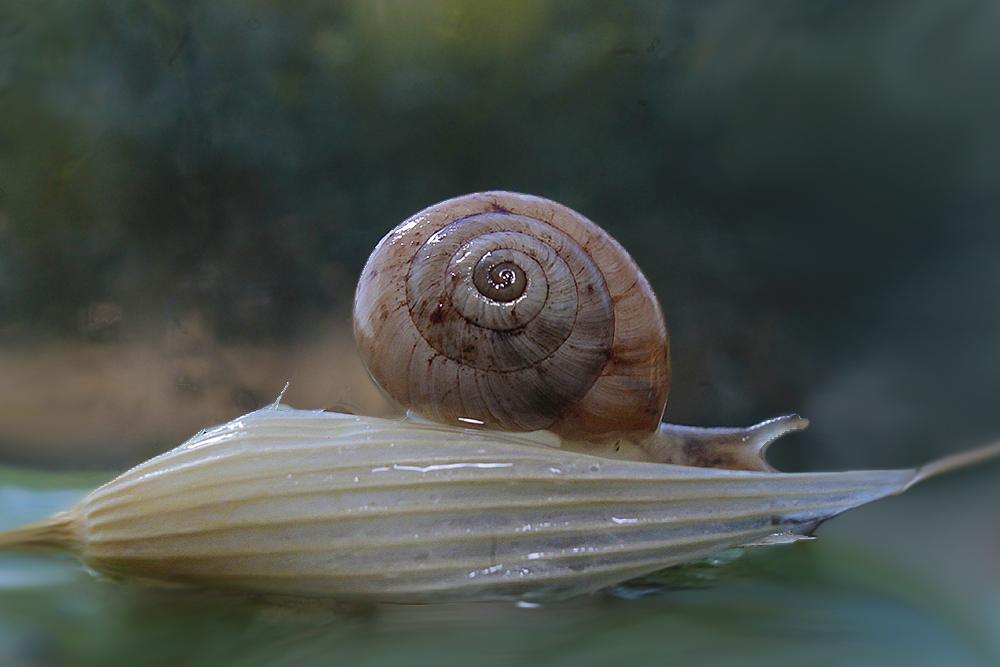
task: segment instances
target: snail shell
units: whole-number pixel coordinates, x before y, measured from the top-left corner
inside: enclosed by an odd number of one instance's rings
[[[506,192],[471,194],[436,204],[409,218],[381,240],[361,273],[355,300],[355,332],[360,351],[374,380],[390,397],[408,410],[432,421],[507,431],[547,430],[577,439],[608,439],[624,433],[651,433],[656,429],[665,407],[669,385],[668,337],[661,309],[646,279],[623,248],[593,222],[565,206],[543,198]]]

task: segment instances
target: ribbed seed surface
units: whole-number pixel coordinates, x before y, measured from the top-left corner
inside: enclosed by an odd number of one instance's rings
[[[138,466],[88,496],[78,509],[84,541],[82,559],[95,569],[120,575],[273,593],[414,602],[477,599],[546,599],[590,591],[640,574],[807,525],[903,489],[914,471],[789,474],[730,471],[603,459],[549,447],[519,436],[330,413],[266,408],[203,433],[178,448]]]

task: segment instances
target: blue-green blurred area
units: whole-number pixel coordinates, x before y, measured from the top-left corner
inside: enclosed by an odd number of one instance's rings
[[[0,479],[0,518],[6,528],[65,508],[104,473],[27,472],[25,468],[118,470],[182,442],[195,432],[272,402],[287,382],[291,406],[391,414],[354,352],[348,317],[356,276],[376,241],[404,218],[437,201],[476,190],[507,189],[549,197],[578,210],[609,230],[632,253],[661,298],[672,339],[673,382],[666,420],[697,425],[738,425],[793,411],[811,418],[811,429],[776,445],[770,458],[783,470],[907,467],[1000,437],[1000,3],[996,0],[826,1],[312,0],[97,0],[6,0],[0,4],[0,463],[21,466]],[[927,484],[824,525],[820,542],[756,554],[715,588],[616,594],[537,609],[498,606],[393,608],[372,614],[156,592],[93,581],[70,562],[7,557],[0,562],[0,665],[227,664],[606,664],[624,659],[651,665],[995,665],[1000,633],[1000,475],[995,464]]]

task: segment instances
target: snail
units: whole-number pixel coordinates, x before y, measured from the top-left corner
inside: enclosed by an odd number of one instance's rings
[[[756,429],[691,429],[661,423],[669,388],[669,341],[662,311],[650,284],[625,250],[604,230],[572,209],[539,197],[507,192],[487,192],[460,197],[429,207],[405,221],[380,241],[363,269],[358,282],[354,312],[355,337],[369,373],[390,400],[414,415],[438,423],[511,432],[547,431],[560,437],[562,447],[602,456],[669,463],[771,471],[762,455],[765,447],[782,433],[804,428],[809,422],[794,415],[769,422]]]
[[[438,203],[410,218],[383,238],[361,273],[355,303],[355,336],[374,381],[409,413],[401,420],[302,410],[275,404],[206,431],[125,473],[86,496],[77,506],[41,522],[0,534],[0,548],[70,552],[92,570],[107,577],[252,592],[375,602],[544,601],[585,593],[646,573],[734,547],[795,541],[842,511],[906,490],[925,478],[1000,456],[1000,443],[948,457],[916,469],[822,473],[779,473],[766,464],[765,449],[775,438],[808,424],[795,414],[745,428],[708,429],[660,424],[669,384],[668,342],[662,312],[646,279],[621,247],[592,222],[556,202],[526,195],[490,191]]]

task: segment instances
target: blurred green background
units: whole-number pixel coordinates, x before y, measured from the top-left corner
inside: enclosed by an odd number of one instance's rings
[[[13,465],[0,492],[5,527],[41,516],[101,477],[34,476],[23,469],[120,469],[179,443],[197,431],[273,401],[287,380],[290,406],[390,414],[354,353],[348,319],[355,278],[376,240],[400,221],[433,202],[475,190],[508,189],[549,197],[578,210],[608,229],[632,253],[660,296],[671,333],[674,376],[667,421],[700,425],[738,425],[794,410],[812,419],[811,429],[775,446],[772,459],[784,470],[905,467],[995,439],[1000,425],[1000,3],[995,0],[817,1],[318,0],[108,0],[85,3],[9,0],[0,5],[0,463]],[[455,615],[442,644],[475,650],[488,625],[513,635],[561,637],[509,654],[536,664],[586,664],[580,646],[612,617],[637,619],[628,632],[613,624],[590,656],[667,656],[666,637],[683,638],[684,664],[987,664],[1000,653],[1000,470],[996,464],[936,482],[824,526],[818,544],[789,547],[799,575],[635,601],[586,602],[544,610],[542,623],[511,609]],[[191,631],[141,594],[81,580],[69,564],[32,576],[33,561],[6,560],[0,568],[0,647],[7,664],[73,664],[75,632],[100,645],[78,664],[119,664],[162,622],[164,642]],[[203,664],[283,664],[267,637],[294,635],[283,615],[182,599],[163,604],[181,617],[217,618],[222,640],[198,636]],[[360,652],[340,654],[354,664],[388,664],[375,644],[404,646],[445,612],[391,613],[408,631],[369,618],[308,628],[307,651],[327,652],[344,632]],[[785,627],[814,602],[841,631],[846,654],[768,653]],[[885,587],[868,557],[909,584]],[[848,570],[868,585],[834,594]],[[937,649],[913,650],[902,638],[915,633]],[[735,652],[698,652],[721,636]],[[896,593],[924,586],[923,607]],[[470,664],[459,653],[438,654],[439,664]],[[688,605],[710,621],[692,631]],[[732,619],[763,618],[754,632]],[[823,562],[845,570],[820,577]],[[241,649],[271,655],[254,663]]]

